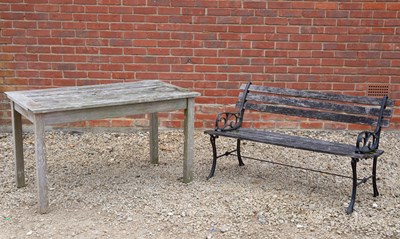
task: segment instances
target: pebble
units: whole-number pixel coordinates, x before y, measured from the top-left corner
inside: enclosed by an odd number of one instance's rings
[[[260,224],[266,224],[267,221],[265,216],[263,212],[259,212],[258,215],[258,220]]]

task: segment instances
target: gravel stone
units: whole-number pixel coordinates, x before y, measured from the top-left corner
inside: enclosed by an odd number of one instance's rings
[[[27,186],[16,189],[12,145],[12,134],[0,132],[0,238],[208,238],[358,238],[400,238],[400,193],[399,146],[400,132],[382,132],[381,148],[386,151],[378,161],[378,188],[380,196],[373,198],[371,181],[358,188],[354,214],[348,215],[344,213],[350,198],[352,183],[350,179],[262,162],[244,159],[245,166],[239,167],[235,156],[219,158],[215,176],[211,180],[206,179],[211,166],[212,151],[208,136],[199,131],[195,131],[194,181],[188,184],[182,183],[183,130],[161,130],[159,137],[159,165],[151,165],[149,158],[149,135],[146,131],[122,132],[52,131],[46,133],[46,141],[50,213],[42,215],[37,213],[36,176],[34,153],[34,138],[32,133],[24,133],[24,153]],[[243,142],[242,155],[296,166],[305,167],[351,176],[350,158],[284,148],[251,142]],[[357,131],[283,131],[289,134],[324,139],[337,142],[355,142]],[[236,142],[225,138],[218,138],[217,144],[220,154],[233,148]],[[371,160],[360,160],[358,171],[360,177],[369,176],[371,169]]]

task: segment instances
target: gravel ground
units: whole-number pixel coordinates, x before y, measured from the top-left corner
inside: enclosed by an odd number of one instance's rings
[[[182,130],[160,131],[159,142],[160,165],[149,164],[148,132],[121,133],[101,132],[50,132],[46,135],[50,208],[50,213],[43,215],[37,213],[33,134],[27,133],[24,138],[27,186],[19,189],[15,188],[12,143],[12,136],[7,133],[0,133],[0,238],[301,238],[400,238],[400,197],[399,144],[400,132],[383,132],[381,146],[386,152],[378,161],[378,188],[381,195],[375,199],[372,195],[372,186],[370,182],[359,187],[354,213],[348,216],[345,212],[351,191],[351,179],[302,170],[251,160],[245,160],[245,166],[240,168],[234,156],[219,159],[215,177],[210,180],[206,180],[211,164],[211,148],[208,137],[200,131],[195,131],[195,145],[194,182],[187,184],[181,182],[182,171],[183,137]],[[288,164],[313,168],[351,176],[350,159],[342,157],[245,142],[241,154]],[[322,138],[334,141],[355,142],[356,132],[290,131],[286,133]],[[236,145],[233,141],[221,138],[217,140],[219,151],[224,152],[228,145]],[[360,161],[359,173],[370,174],[371,161]]]

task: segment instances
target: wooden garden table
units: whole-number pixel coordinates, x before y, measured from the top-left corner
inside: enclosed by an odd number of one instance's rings
[[[150,161],[158,164],[158,117],[157,112],[166,112],[184,109],[184,136],[183,169],[183,180],[186,184],[191,181],[193,176],[192,169],[193,158],[194,110],[194,98],[200,94],[156,80],[147,80],[138,82],[72,87],[57,88],[23,91],[5,92],[11,101],[14,154],[17,187],[25,187],[22,128],[21,115],[30,120],[34,124],[35,143],[36,171],[39,213],[46,213],[48,209],[48,196],[47,173],[45,146],[45,126],[48,125],[81,121],[106,118],[119,117],[137,114],[150,114]]]

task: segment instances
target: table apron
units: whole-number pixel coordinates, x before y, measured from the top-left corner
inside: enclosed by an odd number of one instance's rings
[[[168,112],[180,109],[187,109],[187,98],[184,99],[177,99],[164,101],[141,103],[129,104],[127,105],[107,106],[95,108],[81,109],[46,113],[42,113],[45,125],[65,123],[98,119],[121,117],[129,115],[152,113],[161,112]]]

